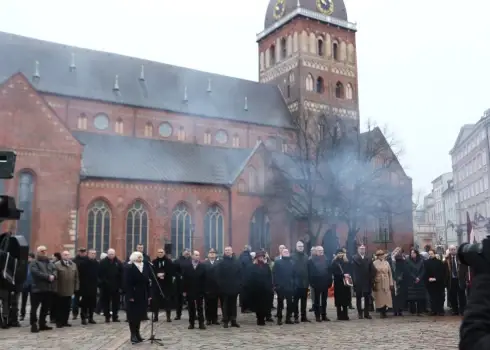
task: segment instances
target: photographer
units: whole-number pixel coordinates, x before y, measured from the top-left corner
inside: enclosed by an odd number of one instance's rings
[[[490,295],[488,291],[490,290],[490,236],[486,237],[481,244],[465,244],[460,247],[458,252],[458,256],[461,262],[470,266],[474,275],[471,282],[471,287],[472,291],[468,300],[460,330],[460,340],[459,349],[463,350],[484,349],[490,349]]]

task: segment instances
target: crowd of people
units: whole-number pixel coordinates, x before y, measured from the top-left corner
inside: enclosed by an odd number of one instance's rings
[[[141,244],[128,259],[120,260],[112,248],[98,260],[96,250],[79,249],[77,256],[72,260],[68,251],[49,257],[45,246],[38,247],[35,254],[30,254],[28,274],[21,297],[20,320],[25,320],[28,297],[31,305],[29,320],[32,332],[51,330],[48,320],[59,328],[70,327],[70,312],[74,321],[79,315],[82,325],[95,324],[94,313],[103,313],[106,323],[118,322],[121,305],[125,308],[133,344],[143,341],[139,330],[141,321],[148,320],[148,311],[152,312],[153,321],[158,321],[159,311],[164,309],[166,321],[179,320],[186,305],[189,316],[189,329],[218,325],[239,328],[236,308],[241,307],[242,313],[255,312],[257,325],[262,326],[274,321],[272,313],[277,298],[275,321],[278,325],[309,322],[306,300],[311,297],[315,322],[331,321],[327,316],[327,300],[332,291],[338,321],[349,321],[348,309],[354,309],[351,300],[355,299],[359,319],[372,319],[371,312],[377,310],[383,319],[392,311],[394,316],[402,316],[404,311],[414,314],[444,315],[446,289],[452,314],[459,315],[464,311],[469,274],[468,268],[459,262],[454,245],[448,248],[447,257],[441,258],[431,248],[421,254],[414,248],[406,255],[399,247],[390,253],[379,250],[373,257],[367,256],[365,247],[360,245],[356,254],[348,259],[345,249],[339,249],[333,257],[327,257],[322,246],[313,247],[309,255],[305,251],[303,241],[298,241],[292,254],[283,244],[279,248],[279,255],[272,260],[265,251],[251,252],[249,246],[237,257],[231,247],[225,247],[223,257],[218,257],[214,248],[209,251],[206,259],[202,259],[198,251],[184,250],[181,256],[174,260],[162,249],[157,249],[157,257],[151,261]],[[221,320],[217,315],[221,306]]]

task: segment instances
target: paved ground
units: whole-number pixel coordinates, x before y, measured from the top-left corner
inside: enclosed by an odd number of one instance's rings
[[[405,350],[423,347],[427,350],[438,349],[457,349],[460,317],[418,317],[410,316],[382,319],[376,316],[373,320],[358,320],[354,309],[351,313],[351,321],[345,322],[312,323],[308,324],[258,327],[252,314],[239,315],[240,329],[224,329],[219,326],[212,326],[205,330],[188,330],[186,316],[184,320],[168,323],[161,321],[156,325],[156,334],[164,343],[163,349],[182,350],[191,348],[197,350],[245,349],[290,350],[308,350],[315,348],[322,350],[332,349],[341,350],[373,349],[380,350]],[[29,331],[28,322],[24,321],[25,327],[0,331],[0,349],[96,350],[157,349],[157,346],[145,343],[132,346],[128,341],[128,327],[126,322],[105,324],[99,315],[96,320],[101,324],[86,326],[81,326],[79,320],[72,321],[73,327],[32,334]],[[148,337],[150,332],[150,322],[145,322],[142,326],[142,337]],[[329,308],[329,317],[334,319],[335,311]],[[124,313],[121,316],[124,321]]]

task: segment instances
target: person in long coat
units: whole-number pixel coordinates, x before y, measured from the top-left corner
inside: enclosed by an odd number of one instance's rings
[[[158,321],[159,310],[164,308],[166,313],[166,321],[171,322],[172,299],[174,294],[173,281],[176,275],[175,272],[175,266],[170,258],[167,257],[163,248],[159,248],[157,252],[157,258],[152,261],[152,265],[154,277],[152,273],[149,277],[156,278],[158,283],[152,283],[151,286],[152,300],[151,304],[154,322]]]
[[[265,261],[265,252],[259,251],[256,255],[256,262],[257,263],[250,265],[248,273],[246,275],[246,282],[251,298],[254,302],[254,308],[257,320],[257,325],[261,326],[265,326],[266,319],[270,311],[271,306],[270,301],[270,296],[273,292],[272,275],[271,269]]]
[[[330,269],[330,263],[324,253],[323,247],[319,246],[316,249],[316,255],[311,258],[308,263],[308,275],[310,284],[314,290],[314,306],[315,318],[317,322],[330,321],[330,320],[327,316],[327,309],[328,291],[332,284],[332,275]]]
[[[216,272],[216,268],[220,262],[216,255],[216,250],[213,248],[211,248],[208,253],[208,257],[204,263],[206,269],[205,304],[205,317],[207,325],[219,325],[218,316],[218,307],[219,301],[223,302],[221,298],[217,276]],[[235,311],[236,309],[236,296],[235,298]]]
[[[80,256],[77,263],[79,278],[79,290],[81,313],[81,323],[84,325],[96,323],[93,318],[97,300],[98,279],[99,273],[99,263],[96,259],[96,251],[92,249],[88,251],[88,256]]]
[[[362,318],[371,319],[369,313],[372,294],[372,284],[375,271],[373,265],[373,261],[370,256],[366,256],[366,249],[364,245],[361,245],[358,249],[358,253],[352,257],[352,277],[354,285],[354,290],[356,298],[356,305],[358,313],[358,316],[361,320]],[[361,305],[364,298],[364,307]]]
[[[295,285],[295,274],[294,263],[290,256],[289,250],[286,248],[281,249],[281,258],[276,260],[272,269],[272,275],[275,291],[277,294],[277,324],[282,326],[284,305],[284,299],[286,302],[286,315],[285,320],[286,324],[293,324],[291,319],[293,314],[293,299],[296,288]]]
[[[127,304],[126,309],[127,317],[131,335],[130,340],[132,344],[140,343],[144,340],[140,333],[140,327],[141,321],[147,317],[147,308],[150,301],[150,284],[149,286],[150,276],[149,265],[144,263],[143,253],[135,252],[131,254],[128,264],[124,269],[124,290],[126,297]]]
[[[408,289],[407,283],[409,276],[408,265],[402,250],[400,248],[396,248],[393,252],[391,261],[392,275],[394,283],[393,294],[392,292],[393,300],[393,306],[394,316],[401,316],[406,304]]]
[[[445,267],[443,262],[437,258],[434,250],[430,249],[428,253],[430,258],[424,262],[425,273],[424,276],[425,281],[431,302],[431,315],[434,316],[438,315],[440,316],[444,316],[445,284],[446,277],[445,274]]]
[[[426,300],[426,290],[424,280],[425,271],[424,266],[424,260],[420,255],[418,250],[412,249],[408,261],[409,276],[408,281],[408,293],[407,300],[409,304],[409,309],[411,314],[415,314],[420,315],[425,312]]]
[[[333,276],[334,294],[334,300],[337,311],[337,320],[342,321],[349,320],[348,312],[348,308],[351,302],[351,288],[349,285],[345,285],[344,278],[346,275],[350,277],[350,269],[351,267],[344,251],[339,249],[331,265],[331,272]]]
[[[185,294],[188,306],[189,321],[189,325],[188,329],[195,329],[196,317],[199,325],[199,329],[206,329],[204,322],[204,300],[206,288],[206,266],[200,262],[200,253],[197,251],[193,251],[191,258],[191,262],[182,265],[182,289]]]
[[[378,250],[376,253],[376,260],[372,263],[375,269],[375,273],[373,290],[373,294],[376,306],[379,311],[382,318],[386,318],[386,315],[388,308],[392,308],[392,297],[391,290],[394,286],[393,282],[392,273],[390,265],[385,258],[386,255],[384,251]]]

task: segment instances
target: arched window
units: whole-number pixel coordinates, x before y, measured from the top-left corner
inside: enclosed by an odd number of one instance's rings
[[[324,81],[322,77],[318,77],[316,83],[316,92],[322,94],[324,93]]]
[[[286,38],[282,38],[280,42],[281,55],[281,59],[285,59],[287,56],[287,45]]]
[[[90,206],[88,211],[87,226],[88,249],[95,249],[99,253],[106,252],[110,247],[111,221],[111,212],[107,204],[104,201],[100,200],[95,202]]]
[[[313,91],[314,85],[314,79],[312,75],[310,74],[308,74],[306,78],[306,90],[309,91]]]
[[[235,134],[233,137],[232,146],[236,148],[240,147],[240,140],[238,134]]]
[[[337,41],[336,43],[335,41],[332,45],[332,52],[334,60],[338,61],[339,59],[339,49]]]
[[[123,123],[122,119],[118,119],[115,124],[115,132],[119,134],[123,134],[124,133],[123,128]]]
[[[290,72],[289,75],[289,84],[292,85],[293,85],[295,81],[295,77],[294,72]]]
[[[187,206],[183,203],[179,203],[175,208],[172,214],[171,231],[171,238],[173,249],[173,257],[178,258],[184,249],[192,249],[192,239],[193,233],[192,218],[189,212]]]
[[[178,140],[181,141],[185,141],[186,137],[186,134],[183,126],[181,126],[178,131],[177,136]]]
[[[17,203],[18,207],[24,211],[21,215],[20,219],[17,225],[17,234],[24,236],[28,244],[31,244],[32,230],[32,223],[34,207],[34,197],[35,183],[33,174],[26,171],[24,171],[19,174],[18,181],[18,194]]]
[[[276,63],[276,47],[273,43],[273,46],[272,44],[269,50],[270,52],[270,64],[273,65]]]
[[[259,181],[258,180],[258,173],[256,169],[252,167],[249,167],[248,178],[249,176],[248,187],[250,192],[258,192]]]
[[[322,38],[318,38],[317,41],[317,54],[320,56],[324,56],[324,42]]]
[[[87,119],[86,115],[82,113],[78,118],[78,122],[77,125],[78,129],[82,130],[86,130],[87,128]]]
[[[282,151],[283,153],[287,153],[288,151],[288,144],[286,140],[282,140]]]
[[[289,98],[291,97],[291,88],[289,84],[286,86],[286,97]]]
[[[335,94],[336,98],[343,99],[345,97],[344,93],[344,87],[342,83],[337,81],[335,89]]]
[[[126,250],[128,255],[135,251],[138,244],[142,244],[146,248],[148,248],[148,213],[145,207],[141,201],[136,201],[128,211],[126,219]]]
[[[270,222],[265,208],[261,207],[256,210],[253,215],[250,222],[250,231],[249,242],[253,250],[257,251],[260,249],[264,249],[270,253],[270,246],[271,242],[270,235]]]
[[[345,95],[346,99],[351,100],[353,99],[353,88],[351,84],[349,82],[346,86]]]
[[[205,252],[207,252],[212,248],[216,249],[219,253],[223,253],[224,249],[224,219],[223,214],[221,210],[217,205],[214,205],[208,209],[205,218],[204,228],[205,248]]]
[[[206,131],[204,134],[204,144],[209,144],[207,145],[211,144],[212,140],[212,136],[210,131]]]
[[[149,121],[145,126],[145,128],[144,133],[145,137],[152,137],[153,135],[153,126]]]

